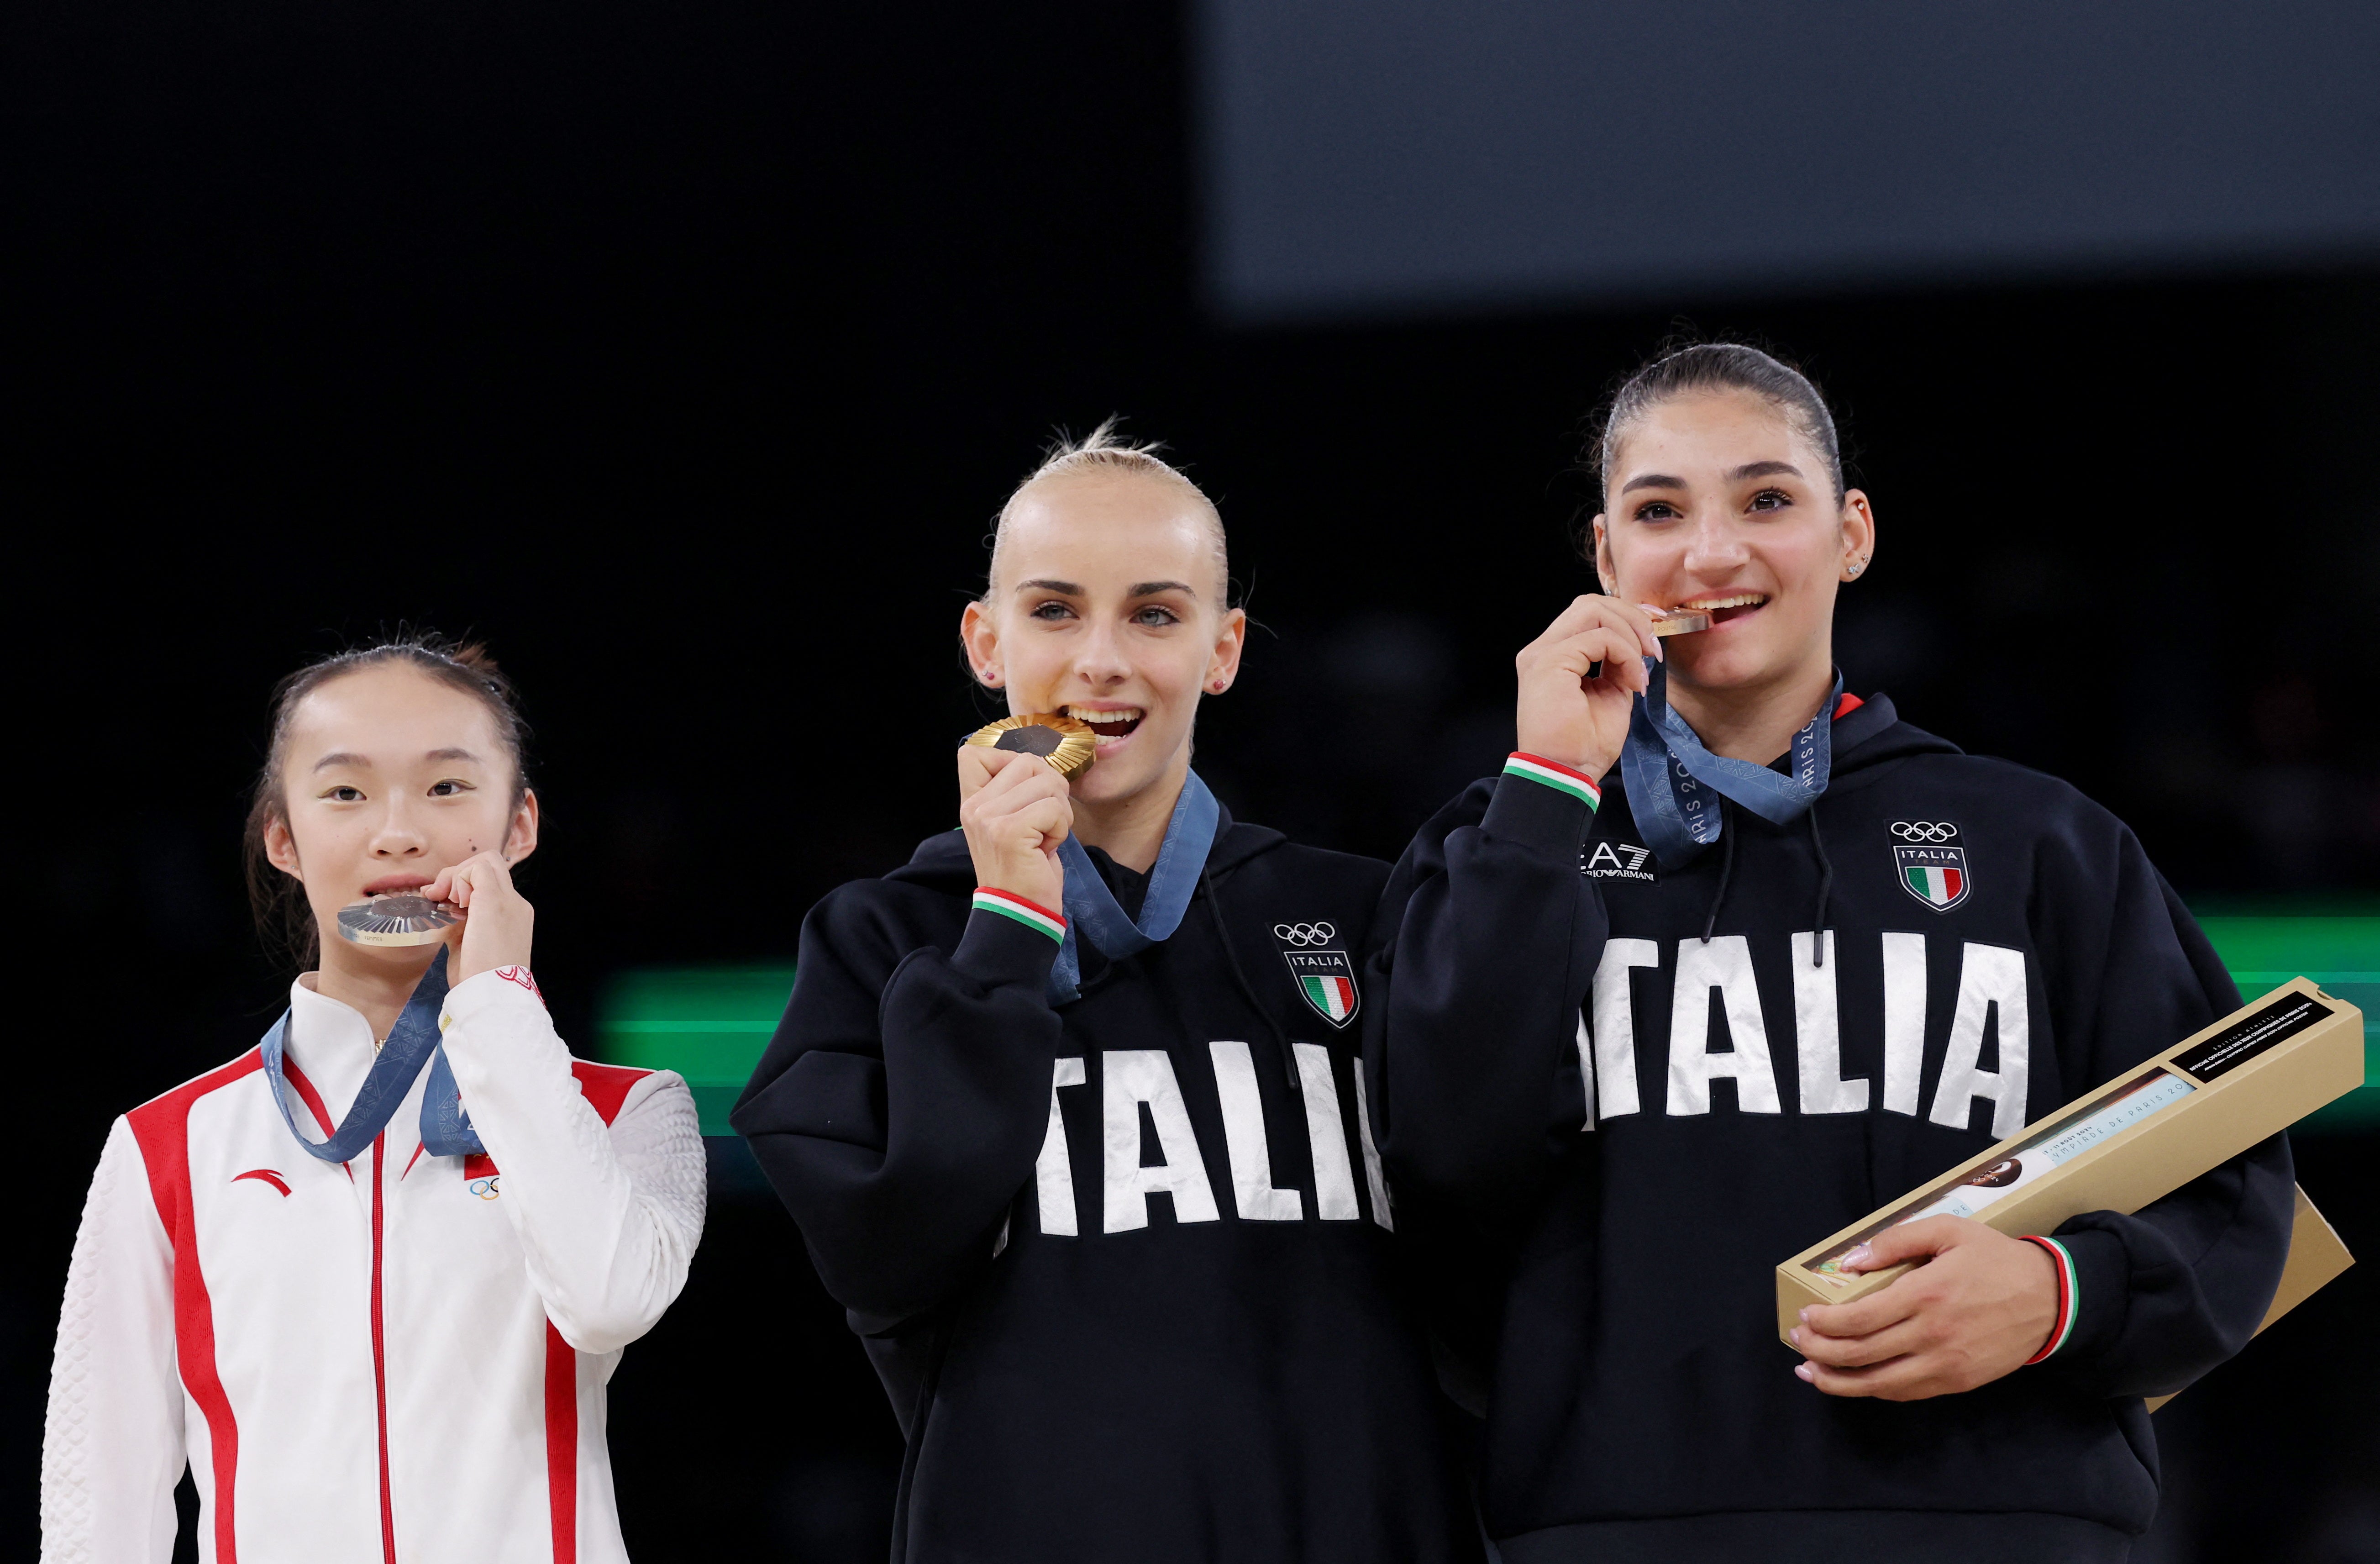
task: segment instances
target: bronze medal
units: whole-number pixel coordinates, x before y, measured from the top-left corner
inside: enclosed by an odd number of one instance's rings
[[[965,744],[1039,755],[1071,782],[1080,777],[1096,759],[1096,737],[1087,724],[1060,714],[1033,714],[1005,717],[988,724],[965,738]]]

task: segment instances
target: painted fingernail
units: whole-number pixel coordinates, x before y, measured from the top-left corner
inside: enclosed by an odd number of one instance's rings
[[[1806,1383],[1814,1383],[1815,1375],[1811,1365],[1806,1362],[1796,1367],[1793,1372],[1796,1377]]]
[[[1804,1307],[1799,1311],[1797,1317],[1803,1325],[1808,1323],[1809,1307]]]
[[[1797,1348],[1802,1344],[1802,1330],[1799,1326],[1788,1331],[1788,1339],[1793,1343]]]
[[[1871,1260],[1871,1250],[1869,1245],[1864,1243],[1855,1247],[1845,1255],[1841,1264],[1846,1267],[1864,1266]]]

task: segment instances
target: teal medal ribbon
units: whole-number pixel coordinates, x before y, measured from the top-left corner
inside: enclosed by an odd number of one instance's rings
[[[326,1142],[310,1141],[299,1128],[285,1070],[290,1013],[285,1011],[261,1041],[262,1066],[277,1106],[294,1138],[308,1153],[322,1161],[345,1164],[367,1148],[387,1125],[426,1063],[431,1070],[419,1118],[422,1146],[434,1156],[482,1155],[485,1149],[460,1104],[459,1090],[444,1056],[438,1023],[447,992],[447,949],[442,947],[416,987],[341,1123]]]
[[[1078,839],[1071,836],[1057,849],[1064,874],[1063,912],[1069,922],[1062,949],[1050,975],[1047,994],[1054,1006],[1079,998],[1080,959],[1077,937],[1087,937],[1110,960],[1120,959],[1168,938],[1180,926],[1208,858],[1219,825],[1220,805],[1195,771],[1189,771],[1171,817],[1160,853],[1152,868],[1138,921],[1126,916]]]
[[[1682,866],[1720,837],[1724,820],[1718,801],[1722,797],[1778,825],[1789,824],[1807,812],[1825,792],[1830,778],[1832,715],[1840,699],[1844,680],[1838,671],[1830,694],[1815,717],[1793,735],[1789,750],[1791,775],[1782,776],[1768,767],[1710,753],[1689,724],[1666,701],[1666,663],[1647,658],[1648,688],[1636,700],[1621,761],[1631,812],[1647,844],[1666,869]]]

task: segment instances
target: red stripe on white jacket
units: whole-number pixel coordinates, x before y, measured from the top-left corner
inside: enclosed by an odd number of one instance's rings
[[[200,1557],[216,1564],[383,1564],[392,1557],[517,1564],[624,1559],[601,1433],[604,1387],[621,1350],[652,1325],[681,1288],[702,1220],[703,1156],[692,1098],[678,1077],[572,1061],[533,990],[486,973],[453,990],[444,1015],[447,1056],[487,1153],[485,1171],[419,1149],[419,1080],[380,1139],[347,1167],[320,1162],[291,1142],[253,1052],[118,1119],[101,1159],[76,1245],[54,1368],[42,1475],[43,1558],[162,1564],[172,1553],[174,1485],[187,1455],[202,1498]],[[300,986],[293,992],[292,1083],[324,1121],[344,1113],[370,1062],[371,1036],[360,1016]]]

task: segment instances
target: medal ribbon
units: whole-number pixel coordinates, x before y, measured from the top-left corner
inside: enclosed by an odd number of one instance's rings
[[[1844,685],[1840,673],[1819,713],[1791,738],[1790,776],[1751,763],[1711,754],[1690,726],[1666,701],[1666,663],[1648,658],[1648,689],[1636,699],[1621,764],[1631,811],[1647,843],[1665,867],[1679,868],[1719,838],[1722,826],[1721,796],[1778,825],[1789,824],[1809,810],[1828,788],[1831,766],[1831,721]]]
[[[1139,921],[1128,919],[1077,838],[1070,836],[1058,849],[1064,874],[1063,910],[1068,921],[1064,942],[1049,979],[1048,993],[1053,1006],[1079,997],[1080,953],[1075,940],[1080,933],[1111,960],[1120,959],[1168,938],[1179,926],[1206,862],[1219,825],[1219,804],[1202,780],[1191,770],[1171,816],[1160,850],[1151,870]]]
[[[446,978],[447,950],[442,947],[416,987],[340,1125],[327,1142],[310,1141],[299,1128],[284,1067],[291,1013],[286,1011],[261,1040],[262,1067],[282,1116],[300,1145],[319,1160],[345,1164],[370,1144],[390,1121],[426,1061],[431,1072],[420,1114],[421,1142],[433,1156],[480,1155],[485,1150],[461,1106],[458,1089],[440,1042],[439,1019],[448,989]]]

